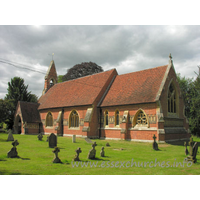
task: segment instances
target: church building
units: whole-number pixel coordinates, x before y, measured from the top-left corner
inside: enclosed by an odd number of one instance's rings
[[[36,134],[40,133],[47,134],[54,133],[61,136],[71,136],[107,139],[142,141],[146,142],[152,141],[155,133],[158,142],[163,142],[186,139],[190,137],[189,125],[185,113],[184,101],[181,94],[174,67],[171,55],[170,55],[169,63],[166,65],[135,72],[119,75],[115,69],[67,81],[61,83],[57,83],[57,74],[54,60],[52,60],[45,77],[44,88],[41,96],[37,103],[23,102],[18,102],[15,115],[14,126],[15,133],[28,134]]]

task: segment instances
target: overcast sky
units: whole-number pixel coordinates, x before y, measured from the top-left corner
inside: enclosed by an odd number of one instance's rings
[[[105,71],[115,67],[120,75],[122,74],[155,67],[168,64],[169,56],[171,52],[176,72],[188,78],[196,77],[194,71],[198,71],[197,65],[200,65],[200,26],[138,26],[134,25],[128,26],[39,26],[8,26],[0,25],[0,61],[13,61],[17,66],[24,67],[34,70],[39,70],[45,73],[52,59],[51,53],[54,53],[54,59],[58,75],[64,75],[68,69],[82,62],[94,62],[102,67]],[[44,74],[14,67],[0,62],[1,77],[0,88],[0,98],[4,98],[7,92],[8,82],[15,76],[21,77],[25,80],[25,84],[29,85],[28,90],[40,97],[44,86]]]

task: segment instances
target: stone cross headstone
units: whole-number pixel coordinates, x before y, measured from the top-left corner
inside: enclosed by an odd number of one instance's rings
[[[76,135],[72,135],[72,143],[75,143],[76,141]]]
[[[57,136],[53,133],[51,133],[48,140],[49,144],[49,147],[52,148],[57,147]]]
[[[14,142],[12,142],[13,147],[11,149],[7,154],[7,157],[10,158],[14,158],[19,157],[18,154],[16,146],[20,144],[19,143],[16,139]]]
[[[81,152],[81,148],[77,148],[79,149],[75,150],[76,154],[74,158],[74,161],[80,161],[79,156],[79,155],[82,151]]]
[[[97,145],[95,141],[92,145],[92,149],[90,150],[88,155],[88,159],[95,159],[96,153],[95,145],[96,147]]]
[[[196,157],[198,149],[198,142],[196,142],[194,143],[192,138],[190,138],[190,142],[189,143],[190,147],[189,152],[190,155],[187,157],[187,161],[193,161],[191,162],[196,163],[197,160]]]
[[[185,150],[185,155],[188,155],[189,153],[187,147],[187,142],[184,142]]]
[[[12,130],[10,128],[8,131],[8,136],[7,141],[14,141],[14,138],[12,134]]]
[[[154,133],[153,140],[154,138],[153,147],[154,150],[158,150],[158,145],[156,141],[156,137]]]
[[[100,155],[101,157],[105,157],[104,147],[102,147],[101,150]]]
[[[58,154],[60,151],[61,150],[57,147],[56,146],[52,152],[55,154],[55,157],[53,161],[51,162],[56,163],[62,163],[58,156]]]
[[[91,138],[85,138],[85,141],[88,143],[94,143],[89,139]]]
[[[39,133],[38,136],[38,140],[42,141],[43,136],[42,133]]]

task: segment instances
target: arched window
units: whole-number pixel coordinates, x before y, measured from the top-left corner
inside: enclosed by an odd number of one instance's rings
[[[116,110],[115,113],[115,126],[119,126],[119,110]]]
[[[49,126],[53,126],[53,117],[51,113],[49,112],[46,117],[46,127]]]
[[[105,111],[105,118],[104,116],[105,120],[105,126],[108,126],[108,111]]]
[[[136,114],[133,121],[133,125],[134,127],[137,126],[143,126],[148,127],[148,122],[146,114],[141,110],[139,110]]]
[[[79,118],[78,114],[75,110],[71,112],[69,120],[69,127],[72,128],[79,127]]]
[[[168,92],[168,112],[171,113],[176,113],[177,108],[175,107],[177,107],[176,102],[176,91],[174,86],[171,82]]]

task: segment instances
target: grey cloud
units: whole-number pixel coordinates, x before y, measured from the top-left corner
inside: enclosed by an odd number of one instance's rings
[[[200,64],[200,26],[42,26],[38,28],[31,26],[0,26],[0,58],[6,59],[27,65],[31,68],[37,64],[41,66],[40,70],[46,72],[48,66],[51,60],[51,53],[55,53],[54,58],[58,74],[65,74],[69,68],[79,63],[90,61],[95,62],[106,70],[112,68],[117,68],[119,74],[131,72],[158,66],[168,64],[168,54],[172,53],[173,58],[176,71],[186,76],[194,76],[194,71],[196,70],[196,66]],[[38,96],[41,94],[44,84],[44,75],[26,70],[20,73],[19,69],[0,63],[1,77],[4,76],[4,82],[8,81],[16,75],[20,75],[25,79],[25,83],[29,85],[29,89]],[[4,85],[0,85],[1,99],[7,91]]]

